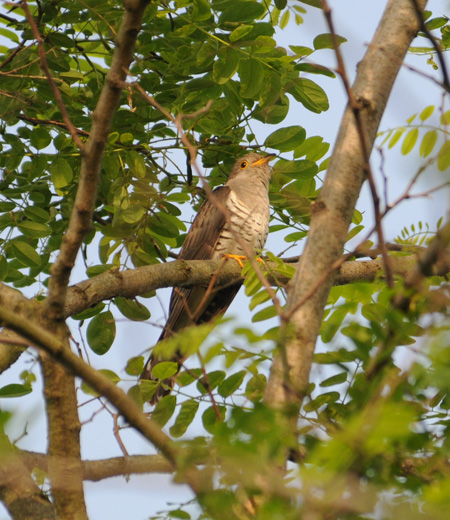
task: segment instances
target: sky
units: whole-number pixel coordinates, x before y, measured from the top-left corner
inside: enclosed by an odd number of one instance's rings
[[[185,486],[170,484],[170,477],[165,475],[149,475],[140,477],[133,476],[127,481],[123,478],[109,479],[99,483],[86,483],[89,516],[91,520],[119,520],[132,518],[143,519],[166,507],[166,503],[188,501],[192,496]],[[357,67],[375,30],[387,2],[380,0],[329,0],[337,33],[346,37],[348,41],[341,47],[349,77],[353,80]],[[442,104],[441,91],[430,80],[408,70],[404,66],[396,83],[380,128],[384,130],[404,125],[408,118],[429,104],[438,105]],[[346,96],[340,80],[320,76],[314,78],[329,95],[330,109],[322,114],[314,114],[298,106],[281,125],[285,126],[299,124],[305,127],[308,136],[320,135],[333,145],[346,103]],[[119,323],[115,349],[100,359],[91,354],[91,362],[99,368],[112,367],[119,371],[129,357],[152,345],[160,331],[152,325],[153,321],[161,323],[163,312],[156,300],[152,309],[152,324]],[[431,198],[415,199],[403,204],[390,213],[383,223],[387,240],[391,240],[399,233],[406,222],[427,221],[433,229],[437,220],[448,211],[448,191],[436,194]],[[20,447],[37,451],[45,451],[46,443],[43,406],[40,399],[31,398],[3,401],[2,408],[15,410],[16,415],[9,428],[18,435],[25,419],[28,424],[28,434],[19,443]],[[112,433],[112,419],[105,413],[103,419],[85,423],[82,439],[84,457],[90,459],[120,456],[120,451]],[[328,32],[322,13],[318,10],[308,7],[304,17],[305,23],[299,26],[292,23],[283,31],[278,31],[277,40],[281,46],[296,45],[312,46],[312,40],[317,34]],[[401,194],[407,182],[423,161],[413,154],[404,159],[395,149],[385,155],[383,168],[389,180],[389,192],[391,201]],[[125,430],[123,437],[130,454],[153,453],[153,448],[137,434]],[[416,192],[422,192],[441,182],[445,175],[448,181],[448,172],[440,173],[430,170],[425,173]],[[249,321],[248,302],[242,293],[234,302],[228,313]],[[18,375],[31,358],[25,354],[17,365],[1,376],[1,386],[18,380]],[[368,192],[364,188],[357,206],[365,215],[365,222],[372,222],[372,204]],[[428,5],[436,16],[449,14],[449,3],[445,0],[431,0]],[[334,51],[324,50],[313,59],[324,65],[335,67]],[[286,247],[281,236],[269,236],[267,248],[277,253]],[[276,128],[258,125],[254,127],[260,142]],[[407,62],[419,68],[425,68],[426,56],[408,57]],[[85,406],[79,409],[84,421],[89,421],[94,407]],[[372,157],[372,168],[377,173],[380,168],[380,154],[374,150]],[[0,508],[0,520],[9,518],[6,512]],[[71,331],[77,341],[81,338],[74,326]],[[161,291],[163,301],[166,306],[168,291]],[[382,186],[380,175],[377,174],[378,187]],[[429,74],[437,74],[428,66]],[[127,351],[116,347],[126,345]],[[195,434],[195,424],[189,433]],[[39,390],[30,395],[39,395]]]

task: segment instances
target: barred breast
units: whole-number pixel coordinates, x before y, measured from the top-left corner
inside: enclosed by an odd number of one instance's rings
[[[256,193],[250,205],[237,196],[235,192],[231,191],[226,204],[230,217],[229,225],[225,226],[216,244],[214,257],[218,258],[225,254],[245,255],[243,248],[236,240],[229,227],[230,225],[234,231],[250,248],[253,252],[263,248],[266,242],[268,234],[270,213],[267,192],[262,192]]]

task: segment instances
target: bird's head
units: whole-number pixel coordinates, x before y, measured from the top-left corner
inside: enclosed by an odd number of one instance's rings
[[[271,170],[269,163],[275,156],[275,154],[270,154],[263,156],[253,152],[240,157],[235,163],[228,178],[229,181],[238,177],[244,177],[249,179],[258,178],[269,181],[271,172]]]

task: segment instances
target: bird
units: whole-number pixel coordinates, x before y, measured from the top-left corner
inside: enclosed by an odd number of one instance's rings
[[[239,258],[246,257],[249,251],[254,255],[265,246],[269,230],[270,210],[268,190],[271,174],[270,162],[276,154],[262,155],[252,152],[237,159],[225,184],[215,189],[202,205],[194,219],[177,258],[184,260],[213,260],[229,256]],[[226,312],[243,283],[237,282],[227,286],[215,288],[206,295],[207,287],[174,288],[171,295],[168,318],[157,343],[176,334],[181,334],[182,330],[189,326],[205,323]],[[180,352],[171,352],[168,358],[164,356],[164,347],[152,352],[145,365],[140,380],[156,380],[151,371],[160,361],[176,361],[179,369],[185,358]],[[155,404],[166,395],[170,394],[174,384],[175,376],[158,382],[155,393],[150,400],[150,404]]]

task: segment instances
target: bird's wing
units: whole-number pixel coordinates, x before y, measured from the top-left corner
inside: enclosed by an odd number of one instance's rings
[[[239,285],[212,292],[207,302],[202,305],[202,311],[196,312],[199,305],[206,291],[206,287],[180,288],[175,288],[172,292],[169,309],[169,316],[160,338],[161,340],[182,329],[194,323],[202,323],[225,311],[230,304],[239,289]],[[190,260],[207,260],[213,258],[214,249],[226,222],[223,212],[208,198],[201,207],[187,235],[179,255],[179,259]],[[224,206],[231,190],[225,186],[214,190],[213,195],[220,205]],[[195,312],[195,319],[191,318]]]
[[[193,222],[180,251],[179,259],[190,260],[205,260],[212,259],[215,246],[226,222],[225,216],[218,206],[225,206],[230,190],[226,185],[213,191],[214,200],[217,201],[217,205],[208,198],[201,207]]]

